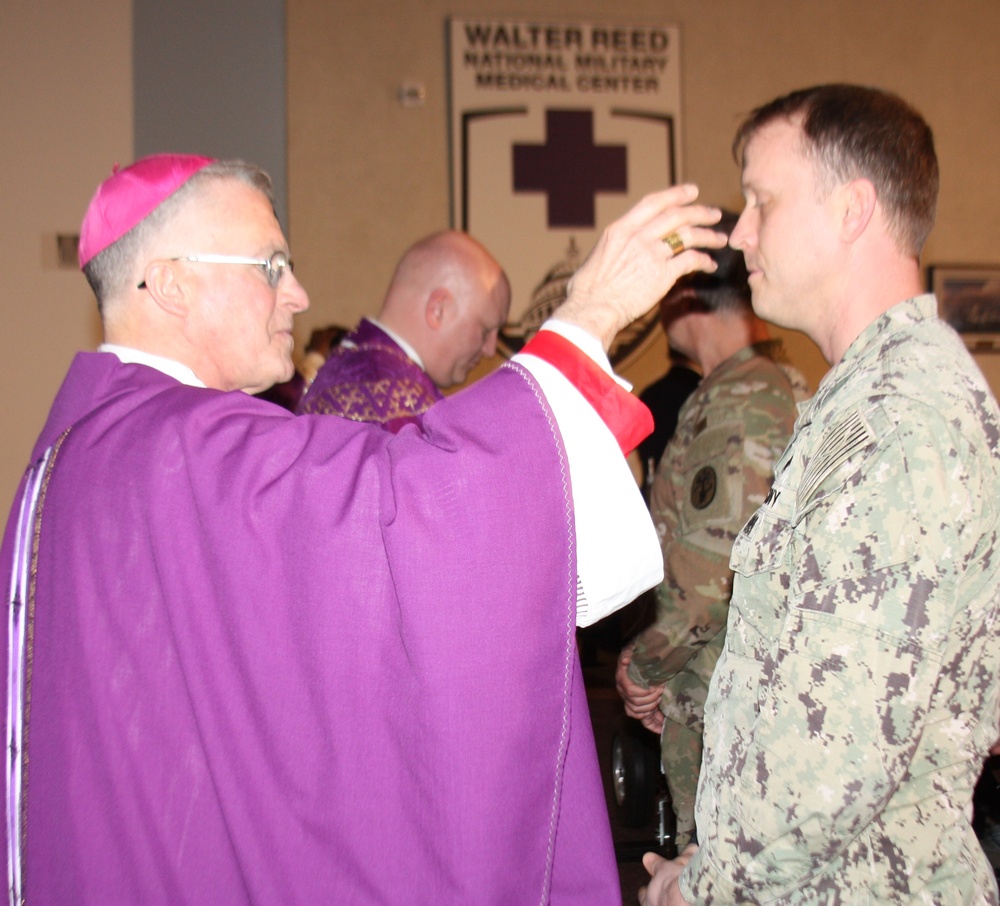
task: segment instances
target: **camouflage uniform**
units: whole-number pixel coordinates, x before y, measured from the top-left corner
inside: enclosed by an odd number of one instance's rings
[[[702,716],[708,685],[724,639],[732,582],[729,558],[735,535],[762,502],[771,485],[773,465],[787,444],[795,418],[795,400],[806,397],[806,383],[794,369],[774,363],[781,345],[775,341],[741,349],[709,374],[682,408],[675,433],[660,462],[652,488],[651,511],[664,554],[665,580],[656,590],[657,620],[636,639],[629,676],[645,686],[666,684],[660,707],[666,719],[660,746],[677,823],[678,845],[683,846],[694,831],[694,802],[701,759]]]
[[[996,882],[969,823],[971,794],[987,750],[997,735],[1000,640],[998,635],[1000,496],[1000,413],[989,389],[955,332],[935,317],[935,297],[922,296],[896,306],[865,329],[801,412],[792,442],[776,467],[773,491],[734,544],[732,563],[736,574],[726,643],[706,704],[705,754],[697,811],[701,848],[681,876],[681,891],[693,903],[872,904],[902,903],[997,904]]]

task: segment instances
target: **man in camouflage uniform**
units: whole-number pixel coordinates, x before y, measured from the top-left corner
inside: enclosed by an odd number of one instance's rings
[[[918,255],[933,222],[939,176],[931,132],[920,116],[894,95],[852,86],[823,86],[793,93],[754,111],[737,134],[746,207],[730,240],[747,258],[755,310],[765,318],[806,331],[833,366],[801,415],[765,503],[739,535],[731,557],[736,574],[726,641],[706,703],[705,751],[697,807],[699,847],[670,862],[648,853],[645,864],[654,874],[645,903],[997,904],[997,883],[970,826],[972,791],[987,751],[997,735],[1000,663],[998,526],[1000,522],[1000,414],[989,388],[957,335],[937,317],[935,299],[922,294]]]
[[[781,342],[767,339],[767,328],[752,312],[743,254],[728,247],[711,253],[719,266],[717,272],[683,278],[662,301],[663,320],[671,344],[698,365],[706,377],[680,410],[677,428],[662,457],[652,485],[650,507],[663,550],[665,579],[656,589],[656,620],[621,653],[616,681],[628,713],[661,735],[661,756],[676,819],[677,847],[686,846],[694,834],[694,806],[701,760],[704,702],[724,636],[732,587],[729,553],[739,530],[764,499],[771,485],[774,462],[785,448],[795,419],[795,401],[806,396],[806,384],[796,370],[778,362]],[[717,228],[729,232],[736,223],[736,215],[725,215]]]

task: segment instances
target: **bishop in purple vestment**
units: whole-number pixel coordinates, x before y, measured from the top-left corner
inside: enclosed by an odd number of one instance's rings
[[[604,904],[618,901],[617,876],[573,633],[580,593],[596,594],[576,555],[589,531],[613,541],[609,526],[580,527],[585,501],[579,449],[615,443],[598,418],[589,444],[570,443],[573,406],[556,416],[566,373],[610,426],[629,432],[644,410],[582,352],[525,354],[396,434],[340,419],[294,415],[248,395],[291,375],[292,316],[307,306],[259,170],[200,158],[161,155],[116,173],[99,188],[81,230],[81,261],[100,304],[107,344],[74,360],[34,450],[4,536],[1,561],[7,589],[7,848],[10,897],[17,903],[250,903]],[[688,205],[694,192],[678,188],[656,196],[619,223],[564,310],[564,325],[608,346],[615,331],[705,256],[671,252],[658,236],[675,229],[689,243],[716,243],[712,210]],[[606,582],[626,591],[630,577],[611,563]]]

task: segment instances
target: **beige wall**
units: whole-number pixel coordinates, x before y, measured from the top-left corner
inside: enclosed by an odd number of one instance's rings
[[[0,384],[3,388],[0,416],[0,505],[5,515],[52,399],[75,351],[99,342],[99,326],[91,292],[77,269],[59,270],[54,263],[56,233],[77,234],[81,217],[95,186],[116,161],[130,162],[132,149],[131,8],[129,0],[89,0],[85,3],[68,3],[57,0],[1,0],[0,11],[0,119],[3,136],[0,145],[0,243],[5,264],[2,285],[3,327],[0,336]]]
[[[961,0],[947,5],[921,0],[669,0],[657,3],[619,0],[611,18],[605,0],[490,0],[288,0],[290,232],[300,274],[314,301],[299,327],[300,344],[315,325],[349,322],[377,306],[396,256],[414,237],[449,223],[444,34],[446,15],[521,16],[535,18],[677,23],[682,29],[685,172],[712,202],[739,205],[738,176],[727,149],[739,113],[783,91],[820,80],[842,79],[877,83],[901,92],[923,111],[936,130],[944,178],[938,226],[927,248],[927,262],[996,262],[1000,219],[1000,183],[996,173],[1000,102],[1000,4],[995,0]],[[0,108],[4,126],[0,152],[0,241],[6,260],[0,357],[4,390],[0,422],[0,507],[6,510],[48,407],[74,351],[98,343],[98,326],[89,291],[76,270],[58,270],[50,264],[55,233],[74,233],[93,188],[115,162],[132,158],[131,3],[127,0],[93,0],[78,5],[48,0],[1,0],[0,9]],[[406,110],[396,102],[396,88],[406,78],[426,84],[427,104]],[[813,347],[797,341],[792,353],[814,383],[825,369]],[[640,387],[662,370],[659,343],[630,375]],[[980,360],[1000,386],[1000,355]]]
[[[678,24],[681,29],[684,178],[700,184],[705,200],[739,208],[739,174],[728,150],[739,115],[781,93],[821,81],[869,82],[900,92],[923,112],[935,129],[943,174],[938,225],[926,249],[925,262],[1000,262],[1000,183],[996,164],[1000,138],[1000,4],[995,0],[961,0],[948,4],[923,0],[620,0],[612,6],[601,0],[360,0],[288,0],[290,224],[297,270],[312,297],[313,307],[302,319],[300,339],[311,327],[331,322],[350,323],[377,307],[396,256],[416,236],[449,224],[445,23],[447,15],[518,16],[535,19]],[[815,347],[799,335],[786,335],[793,356],[814,386],[826,367]],[[663,371],[663,344],[656,343],[628,375],[640,387]],[[407,79],[425,84],[427,101],[422,108],[403,108],[396,100],[396,87]]]

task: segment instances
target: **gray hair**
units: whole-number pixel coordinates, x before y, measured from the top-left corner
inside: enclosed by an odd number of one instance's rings
[[[98,307],[103,316],[105,303],[126,291],[135,274],[135,267],[151,241],[188,201],[210,181],[237,180],[256,189],[266,196],[273,209],[274,204],[272,181],[265,171],[254,165],[238,160],[214,161],[194,174],[134,227],[91,259],[82,269],[97,299]]]

